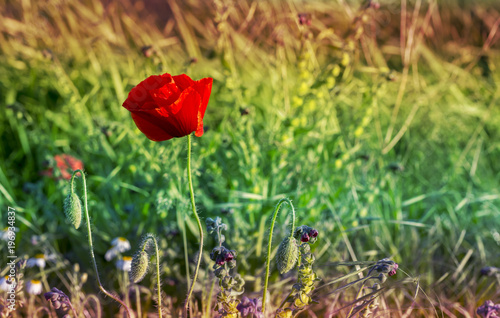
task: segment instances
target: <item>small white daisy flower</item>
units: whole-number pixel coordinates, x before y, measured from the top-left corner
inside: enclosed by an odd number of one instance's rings
[[[33,258],[29,258],[26,263],[27,267],[32,267],[37,266],[42,269],[45,268],[46,264],[46,258],[45,254],[38,254]]]
[[[41,281],[37,280],[30,280],[32,281],[28,281],[26,285],[26,290],[29,294],[33,295],[37,295],[41,294],[42,290],[42,285]]]
[[[122,237],[118,237],[114,239],[111,241],[113,247],[118,249],[119,252],[122,253],[131,249],[131,247],[130,243],[126,238]]]
[[[122,253],[131,249],[131,246],[129,241],[125,238],[121,237],[118,237],[113,239],[111,243],[112,247],[106,252],[105,257],[106,260],[109,261],[114,258],[120,253]]]
[[[10,281],[10,278],[7,274],[5,277],[1,277],[0,280],[0,290],[4,291],[8,291],[12,289],[12,287],[15,287],[15,281]]]
[[[0,231],[0,239],[6,241],[10,241],[12,238],[12,232],[9,231],[9,227],[6,227]],[[18,228],[16,226],[14,229],[14,232],[18,232]]]
[[[122,271],[130,272],[131,268],[132,260],[133,258],[129,256],[123,256],[122,259],[117,260],[115,264],[117,268],[118,269]]]

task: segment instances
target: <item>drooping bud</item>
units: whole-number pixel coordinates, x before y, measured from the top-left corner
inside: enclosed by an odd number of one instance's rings
[[[130,277],[130,281],[134,283],[138,283],[139,282],[144,278],[147,273],[149,266],[149,258],[148,254],[144,251],[140,251],[134,255],[131,265]]]
[[[276,259],[277,259],[277,266],[280,273],[283,274],[289,271],[294,268],[298,258],[299,254],[299,250],[296,239],[292,237],[286,237],[280,244],[278,248]]]
[[[78,229],[81,223],[82,217],[82,205],[80,199],[77,194],[73,192],[69,194],[65,200],[64,205],[64,210],[67,218],[70,222],[75,228],[76,229]]]

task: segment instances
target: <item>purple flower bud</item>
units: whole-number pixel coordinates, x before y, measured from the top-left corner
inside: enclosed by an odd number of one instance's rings
[[[225,257],[225,261],[228,262],[232,261],[234,259],[234,255],[232,253],[228,252]]]
[[[241,301],[237,306],[237,308],[241,313],[243,317],[245,317],[251,314],[256,318],[262,318],[264,317],[262,311],[261,313],[262,307],[262,300],[260,299],[251,299],[247,297],[243,297]]]
[[[218,255],[216,259],[216,264],[220,266],[224,265],[225,261],[225,259],[222,255]]]
[[[318,231],[315,229],[311,229],[309,233],[310,236],[314,238],[316,238],[318,235]]]
[[[307,233],[303,233],[301,237],[301,242],[308,242],[310,239],[309,235]]]
[[[396,274],[397,270],[399,267],[400,266],[396,263],[393,264],[395,265],[393,265],[391,270],[388,272],[388,276],[392,276]]]
[[[492,300],[487,300],[484,304],[477,309],[476,313],[483,318],[496,318],[500,316],[496,315],[500,313],[500,305],[495,305]]]
[[[299,24],[302,25],[311,25],[311,18],[309,14],[305,13],[300,13],[298,14]]]

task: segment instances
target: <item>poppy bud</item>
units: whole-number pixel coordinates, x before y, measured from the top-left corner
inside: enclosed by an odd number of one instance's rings
[[[73,192],[69,194],[65,200],[64,206],[64,210],[67,218],[70,222],[75,228],[76,229],[78,229],[81,223],[82,215],[82,208],[80,199],[77,194]]]
[[[278,269],[281,274],[288,272],[295,267],[299,254],[299,250],[297,244],[296,239],[292,237],[286,237],[280,244],[278,248],[276,259],[277,259],[277,265]]]
[[[144,278],[147,273],[149,265],[149,258],[148,254],[144,251],[140,251],[133,257],[131,265],[130,277],[130,281],[134,283],[138,283],[139,282]]]

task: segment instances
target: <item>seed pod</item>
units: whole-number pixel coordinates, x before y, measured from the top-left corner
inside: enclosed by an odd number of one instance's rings
[[[280,273],[283,274],[289,271],[294,268],[298,258],[299,254],[299,250],[296,239],[292,237],[286,237],[280,244],[278,249],[276,258],[277,260],[277,266]]]
[[[133,283],[137,283],[141,281],[145,276],[147,273],[149,265],[149,258],[148,254],[144,251],[139,251],[141,252],[136,253],[132,259],[130,275],[130,281]]]
[[[77,194],[73,192],[69,194],[65,200],[64,206],[64,210],[67,218],[70,222],[75,228],[76,229],[78,229],[81,223],[82,217],[82,207],[80,199]]]

